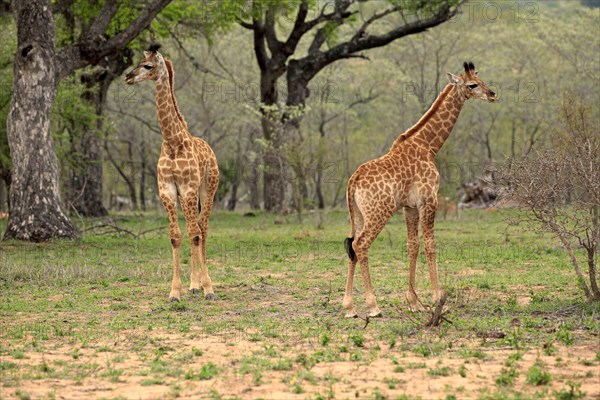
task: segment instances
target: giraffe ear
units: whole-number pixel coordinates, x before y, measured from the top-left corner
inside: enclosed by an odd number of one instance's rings
[[[462,80],[460,77],[448,72],[447,73],[448,80],[450,84],[455,85],[459,84]]]

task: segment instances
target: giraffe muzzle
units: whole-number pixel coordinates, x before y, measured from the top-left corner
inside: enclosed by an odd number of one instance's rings
[[[133,71],[129,73],[128,73],[125,78],[125,83],[130,85],[134,83],[135,74],[134,76]]]

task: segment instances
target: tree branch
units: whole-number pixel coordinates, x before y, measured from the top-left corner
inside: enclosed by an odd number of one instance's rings
[[[265,17],[264,31],[268,46],[272,56],[280,53],[280,50],[283,44],[282,42],[278,40],[275,29],[275,16],[276,12],[274,4],[270,4],[266,12]]]
[[[94,41],[96,37],[102,36],[105,32],[112,18],[113,18],[119,7],[117,0],[108,0],[104,5],[96,18],[87,31],[84,32],[81,36],[82,42],[89,42]]]
[[[57,79],[61,80],[77,69],[82,68],[90,64],[96,64],[105,56],[115,50],[123,48],[149,26],[150,22],[173,0],[154,0],[151,4],[141,12],[140,16],[125,29],[107,40],[102,36],[103,32],[93,37],[87,35],[79,42],[62,48],[56,55],[56,69]],[[95,32],[103,26],[106,28],[110,19],[106,23],[106,18],[110,14],[112,5],[108,4],[103,7],[101,12],[98,17],[100,19],[94,22],[89,30]]]
[[[333,62],[341,59],[348,58],[348,55],[365,50],[384,46],[397,39],[406,36],[422,32],[428,29],[436,26],[446,21],[455,15],[458,10],[458,6],[454,7],[445,4],[438,12],[429,18],[417,20],[413,22],[409,22],[390,31],[384,34],[378,35],[367,35],[362,37],[354,36],[350,41],[342,43],[320,54],[310,54],[302,60],[304,63],[309,62],[315,65],[313,69],[317,72]]]

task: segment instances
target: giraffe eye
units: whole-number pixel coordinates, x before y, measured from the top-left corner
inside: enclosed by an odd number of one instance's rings
[[[153,66],[149,65],[144,65],[143,68],[145,68],[146,70],[150,70],[154,67]]]
[[[479,85],[477,84],[470,84],[466,86],[470,87],[469,88],[473,89],[477,87]]]

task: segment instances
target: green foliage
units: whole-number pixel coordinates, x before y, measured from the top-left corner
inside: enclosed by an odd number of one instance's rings
[[[551,377],[550,373],[544,370],[540,364],[536,363],[527,371],[526,382],[530,384],[535,386],[546,385],[551,382]]]
[[[496,379],[496,384],[500,386],[508,386],[512,385],[514,380],[518,375],[518,374],[515,369],[511,367],[512,368],[506,369],[507,368],[502,368],[500,376]]]
[[[581,391],[580,386],[581,388],[581,383],[574,383],[570,381],[567,381],[568,391],[564,387],[559,391],[555,391],[553,392],[555,400],[571,400],[582,399],[586,397],[586,392]]]
[[[210,362],[203,365],[197,373],[192,370],[188,370],[183,377],[187,380],[210,380],[216,376],[220,371],[218,367],[214,363]]]

